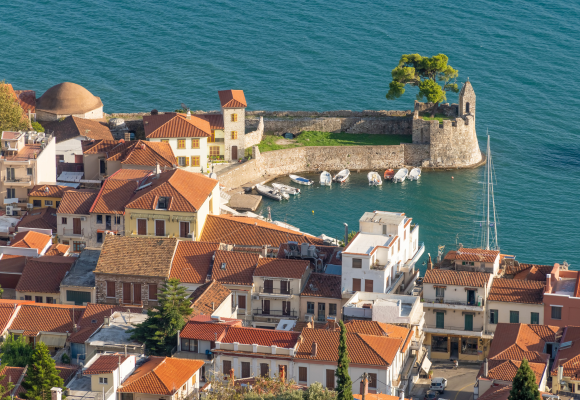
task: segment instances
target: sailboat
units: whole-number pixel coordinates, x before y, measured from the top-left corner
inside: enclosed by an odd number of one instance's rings
[[[497,216],[494,195],[494,182],[495,176],[490,147],[490,137],[488,133],[487,138],[486,167],[485,170],[485,180],[483,183],[483,199],[482,220],[478,221],[482,229],[481,236],[480,248],[487,250],[500,250],[497,234]]]

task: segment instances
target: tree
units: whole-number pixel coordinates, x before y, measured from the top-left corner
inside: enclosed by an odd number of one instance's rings
[[[181,285],[178,279],[172,278],[164,283],[158,296],[158,307],[154,309],[149,309],[147,318],[143,323],[138,325],[132,332],[131,338],[144,343],[150,354],[157,355],[170,355],[172,349],[177,343],[177,332],[185,326],[187,318],[191,313],[190,302],[187,298],[186,293],[186,289]]]
[[[60,387],[64,390],[64,381],[59,375],[54,362],[49,353],[48,348],[44,342],[39,342],[36,346],[31,358],[27,373],[22,383],[22,385],[26,392],[21,394],[22,398],[33,400],[51,400],[51,388],[56,387]]]
[[[527,360],[523,359],[514,379],[512,385],[508,400],[541,400],[541,396],[536,381],[536,377],[529,365]]]
[[[0,83],[0,131],[14,131],[23,130],[28,128],[28,120],[24,117],[23,112],[13,90],[11,90],[11,87],[2,80]]]
[[[10,334],[3,343],[0,349],[2,356],[2,364],[5,365],[15,367],[24,367],[30,363],[31,357],[34,350],[32,346],[26,342],[23,336],[19,336],[15,338],[13,334]]]
[[[45,128],[39,123],[35,121],[31,123],[32,128],[37,132],[45,132]]]
[[[458,75],[458,71],[452,68],[448,63],[448,58],[445,54],[441,54],[431,57],[423,57],[418,54],[403,54],[397,67],[392,70],[392,80],[389,86],[389,90],[386,97],[391,100],[401,97],[405,92],[405,85],[409,85],[419,87],[419,91],[417,95],[417,101],[426,98],[428,102],[435,103],[430,116],[434,115],[439,103],[446,100],[446,91],[458,93],[458,86],[455,80]],[[443,83],[441,86],[438,81]]]
[[[334,400],[336,397],[336,392],[328,389],[319,382],[313,382],[303,394],[303,400]]]
[[[346,327],[343,321],[339,319],[340,330],[339,351],[338,364],[336,372],[337,380],[337,400],[353,400],[352,389],[352,382],[348,372],[349,366],[349,360],[347,346],[347,334]]]

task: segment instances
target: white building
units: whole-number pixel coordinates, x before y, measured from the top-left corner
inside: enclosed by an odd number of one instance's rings
[[[346,247],[342,253],[342,292],[353,293],[359,291],[385,293],[407,293],[409,288],[412,288],[419,271],[415,269],[415,264],[424,251],[424,246],[419,241],[419,226],[411,223],[412,219],[401,213],[376,211],[365,213],[359,221],[359,232],[356,236]]]
[[[82,373],[86,376],[90,376],[91,384],[91,392],[104,393],[103,400],[114,400],[117,395],[117,390],[122,383],[135,371],[136,359],[135,355],[109,354],[97,354],[88,361]],[[73,381],[71,389],[77,387]]]

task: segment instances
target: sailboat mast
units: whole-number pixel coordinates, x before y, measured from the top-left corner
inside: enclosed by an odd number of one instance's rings
[[[490,138],[488,133],[487,138],[487,161],[486,165],[487,175],[487,207],[486,228],[486,250],[490,250],[490,175],[491,171],[490,164]]]

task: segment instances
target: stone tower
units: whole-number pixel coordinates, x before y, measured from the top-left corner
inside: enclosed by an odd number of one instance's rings
[[[245,143],[245,109],[247,105],[243,90],[226,90],[224,91],[218,91],[221,105],[221,110],[224,122],[224,155],[226,161],[234,161],[244,157]]]
[[[459,97],[459,116],[463,117],[467,115],[472,115],[475,122],[476,101],[476,97],[472,86],[468,77],[468,80],[464,84],[460,92]]]

